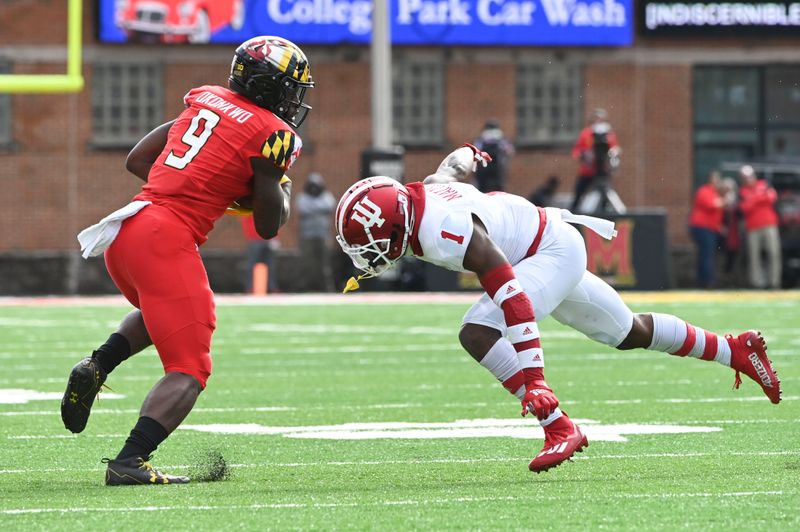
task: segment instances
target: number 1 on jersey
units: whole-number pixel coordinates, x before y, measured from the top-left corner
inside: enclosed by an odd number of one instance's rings
[[[193,118],[189,127],[180,140],[189,147],[182,156],[178,156],[171,150],[165,160],[164,164],[175,168],[181,170],[185,168],[199,152],[211,136],[214,127],[219,123],[220,119],[219,115],[207,109],[200,109],[197,115]],[[202,119],[203,123],[203,130],[198,134],[196,134]]]
[[[456,235],[452,233],[442,230],[441,233],[441,237],[444,239],[448,239],[456,242],[457,244],[462,245],[464,241],[464,236],[460,235]]]

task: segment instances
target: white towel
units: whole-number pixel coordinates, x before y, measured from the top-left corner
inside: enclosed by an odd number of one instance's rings
[[[132,202],[108,215],[99,222],[85,229],[79,233],[77,237],[80,243],[83,258],[100,255],[109,247],[116,237],[124,220],[131,217],[152,202],[138,200]]]
[[[613,221],[586,215],[575,214],[566,209],[546,208],[549,220],[554,213],[556,218],[559,218],[568,223],[573,223],[585,226],[604,238],[610,240],[616,236],[615,224]]]

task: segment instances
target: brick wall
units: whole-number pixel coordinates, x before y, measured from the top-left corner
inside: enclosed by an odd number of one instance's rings
[[[13,146],[0,149],[0,226],[0,253],[33,250],[64,251],[76,249],[75,232],[123,204],[138,190],[138,180],[124,171],[125,150],[98,150],[91,145],[91,65],[94,58],[137,52],[163,55],[165,88],[165,121],[182,109],[181,97],[191,86],[226,82],[230,46],[182,48],[180,54],[193,57],[188,63],[158,48],[101,45],[94,41],[94,3],[86,1],[84,19],[86,89],[78,95],[13,95]],[[623,147],[622,166],[614,183],[628,207],[663,206],[669,211],[668,234],[672,246],[688,246],[685,224],[692,187],[691,73],[693,60],[679,54],[665,59],[657,44],[637,42],[632,50],[576,50],[554,53],[579,55],[585,63],[584,110],[606,107]],[[317,87],[309,99],[314,109],[302,132],[306,148],[292,172],[297,191],[310,171],[321,171],[335,195],[340,193],[360,175],[360,152],[370,146],[370,78],[366,50],[307,48]],[[408,151],[405,160],[408,179],[419,179],[431,172],[448,151],[475,136],[487,118],[496,118],[513,139],[516,130],[514,76],[515,50],[483,50],[492,59],[471,63],[470,51],[452,51],[446,70],[445,142],[441,147]],[[0,33],[5,47],[25,52],[8,56],[16,73],[63,73],[66,9],[65,0],[7,0],[0,4]],[[520,149],[510,165],[509,191],[526,195],[553,173],[562,177],[562,191],[573,191],[575,166],[567,148]],[[211,250],[241,249],[244,244],[237,221],[227,217],[219,222],[206,247]],[[669,43],[729,58],[730,43],[682,43]],[[291,221],[280,236],[285,248],[295,247],[296,221]],[[750,42],[748,50],[758,49],[758,42]],[[773,46],[786,49],[786,41]]]

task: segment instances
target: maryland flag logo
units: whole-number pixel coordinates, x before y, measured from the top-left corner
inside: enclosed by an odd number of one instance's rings
[[[275,132],[267,139],[262,150],[263,156],[273,163],[277,167],[285,171],[291,166],[299,154],[302,143],[299,137],[292,132],[287,130],[281,130]]]

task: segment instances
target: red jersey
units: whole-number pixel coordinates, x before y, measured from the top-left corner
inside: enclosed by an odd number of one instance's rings
[[[746,229],[752,231],[771,226],[777,226],[779,221],[774,205],[777,200],[777,192],[764,179],[759,179],[752,186],[742,185],[739,192],[740,200],[739,205],[744,217]]]
[[[699,188],[695,194],[692,208],[689,219],[689,225],[695,227],[705,228],[716,232],[720,232],[722,225],[724,212],[720,194],[715,186],[711,183],[707,183]]]
[[[289,169],[301,151],[302,141],[293,129],[274,114],[229,89],[218,86],[201,86],[188,92],[184,99],[186,107],[169,130],[167,144],[150,170],[147,182],[135,199],[147,200],[170,209],[190,228],[198,245],[205,241],[215,222],[235,200],[252,193],[252,170],[250,158],[263,156],[284,172]]]
[[[594,176],[596,172],[596,166],[594,160],[593,146],[594,144],[594,133],[592,127],[589,126],[582,129],[572,150],[572,157],[580,161],[579,176]],[[616,134],[612,129],[607,134],[609,148],[614,148],[619,145]]]

